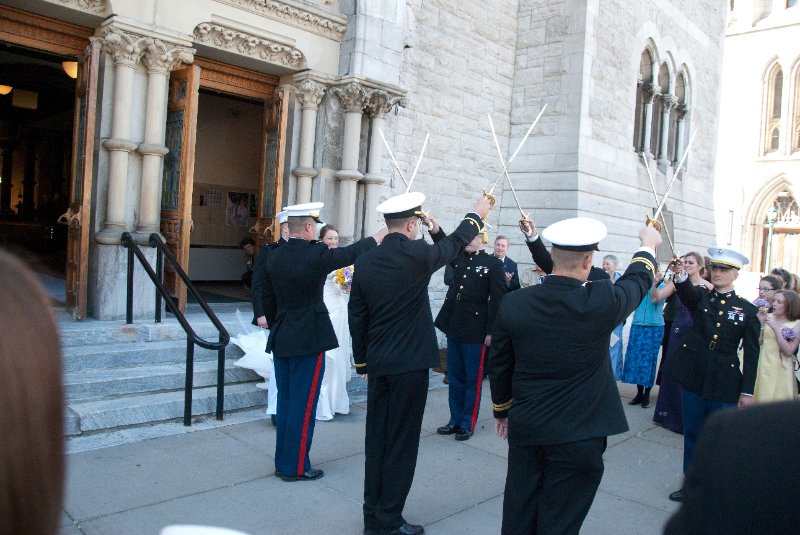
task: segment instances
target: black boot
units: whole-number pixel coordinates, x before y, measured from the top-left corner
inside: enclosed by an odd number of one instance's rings
[[[644,389],[643,385],[636,385],[637,387],[637,393],[635,397],[630,401],[627,403],[630,405],[637,405],[641,403],[642,403],[643,397],[643,393]]]
[[[644,389],[644,393],[642,398],[641,405],[642,408],[649,408],[650,404],[650,395],[651,387],[649,387]]]

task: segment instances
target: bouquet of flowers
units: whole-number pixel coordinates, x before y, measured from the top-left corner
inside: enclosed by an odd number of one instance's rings
[[[352,281],[354,272],[354,267],[355,266],[351,265],[337,270],[336,269],[334,281],[340,286],[343,291],[349,293],[352,285]]]
[[[797,334],[792,328],[784,328],[780,330],[782,337],[787,341],[791,342],[792,341],[796,338]]]
[[[770,304],[767,300],[758,298],[753,303],[753,304],[758,307],[759,312],[766,312],[769,310]]]

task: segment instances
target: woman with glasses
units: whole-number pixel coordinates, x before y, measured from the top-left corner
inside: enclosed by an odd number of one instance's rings
[[[776,291],[783,289],[783,282],[780,277],[773,275],[768,275],[761,278],[758,288],[758,300],[765,300],[770,303],[769,311],[771,311],[771,303]]]
[[[682,418],[681,386],[674,381],[670,376],[659,372],[657,382],[660,387],[653,418],[654,423],[678,433],[683,433]],[[664,287],[653,294],[653,298],[662,300],[674,295],[674,318],[672,323],[666,348],[662,353],[660,369],[675,349],[680,346],[691,329],[693,322],[691,314],[675,293],[675,284],[670,280]],[[709,290],[714,289],[712,285],[702,277],[701,273],[705,263],[703,256],[695,252],[690,252],[681,258],[684,268],[687,272],[693,285],[698,286],[704,286]],[[674,266],[670,263],[669,270]]]

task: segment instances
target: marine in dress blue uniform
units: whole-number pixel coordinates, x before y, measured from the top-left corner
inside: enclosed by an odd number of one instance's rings
[[[653,228],[644,228],[640,233],[642,247],[634,255],[625,273],[613,285],[609,279],[587,282],[593,251],[607,232],[601,222],[587,218],[575,218],[552,224],[543,234],[553,245],[554,271],[540,284],[509,293],[503,298],[493,332],[489,369],[493,407],[498,436],[507,437],[509,445],[508,469],[504,496],[502,534],[577,534],[593,501],[604,470],[602,455],[606,447],[607,436],[628,431],[628,426],[610,364],[609,341],[613,329],[637,307],[652,285],[655,272],[655,248],[662,239]]]
[[[482,244],[481,236],[477,236],[465,248],[454,261],[446,266],[444,280],[449,289],[434,325],[447,335],[447,364],[450,418],[448,424],[437,429],[438,433],[444,435],[455,434],[455,439],[461,441],[469,439],[474,431],[480,404],[486,350],[491,343],[491,333],[498,308],[507,287],[503,263],[497,258],[489,255],[481,250]]]
[[[348,309],[354,359],[358,373],[368,376],[368,393],[365,446],[364,510],[364,535],[418,535],[424,533],[422,526],[410,524],[403,518],[404,505],[414,477],[423,415],[427,397],[430,368],[439,365],[439,352],[427,289],[433,273],[453,260],[458,254],[483,228],[482,218],[489,210],[489,203],[483,199],[475,206],[476,213],[469,213],[449,237],[433,221],[431,231],[433,245],[417,238],[425,195],[415,191],[390,198],[376,208],[386,219],[390,232],[379,247],[360,257],[356,262]]]
[[[319,479],[323,474],[322,470],[312,469],[309,454],[312,443],[316,409],[325,363],[325,351],[338,347],[338,342],[327,310],[323,301],[323,287],[327,274],[336,269],[352,264],[360,254],[376,247],[385,230],[346,247],[330,249],[320,242],[312,241],[316,236],[316,223],[322,203],[310,203],[286,208],[291,236],[287,243],[271,251],[267,258],[265,285],[265,314],[270,330],[267,347],[273,354],[278,393],[277,428],[275,462],[276,475],[285,481]]]
[[[683,468],[686,473],[692,465],[696,441],[703,425],[709,415],[719,410],[749,405],[752,401],[758,365],[760,324],[755,305],[734,293],[733,284],[741,267],[748,262],[747,257],[732,249],[714,247],[708,249],[713,290],[700,286],[693,286],[684,271],[674,279],[677,295],[693,315],[693,326],[684,342],[665,363],[664,371],[683,386],[682,400],[683,412],[684,448]],[[680,489],[669,496],[672,501],[682,501],[684,492]],[[738,351],[741,343],[743,364],[741,371]]]

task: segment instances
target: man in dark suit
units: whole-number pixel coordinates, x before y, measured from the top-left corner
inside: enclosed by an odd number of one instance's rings
[[[423,527],[407,523],[402,514],[415,471],[423,413],[426,403],[430,368],[439,365],[439,351],[429,302],[428,287],[432,274],[452,260],[483,228],[483,219],[491,207],[485,198],[481,199],[450,236],[446,236],[434,220],[426,218],[434,244],[417,239],[422,217],[421,205],[425,198],[422,193],[411,192],[393,197],[376,207],[386,219],[389,232],[382,245],[357,259],[349,303],[349,323],[357,372],[368,377],[368,400],[365,447],[364,535],[382,534],[417,535],[424,533]]]
[[[553,273],[553,261],[550,254],[539,235],[538,231],[532,218],[520,220],[519,225],[525,237],[527,246],[532,256],[533,262],[547,274]],[[601,269],[594,266],[591,266],[587,279],[589,281],[610,279],[609,275]]]
[[[628,426],[610,365],[609,340],[613,329],[638,306],[652,285],[655,274],[655,248],[661,241],[660,234],[647,226],[640,231],[641,248],[634,255],[624,275],[614,285],[608,280],[586,282],[598,243],[606,234],[605,225],[590,218],[575,218],[552,224],[545,232],[545,238],[552,242],[553,272],[540,284],[507,294],[502,301],[493,333],[490,366],[491,391],[497,434],[509,441],[508,468],[503,509],[502,533],[506,535],[540,533],[577,534],[592,503],[604,470],[602,455],[605,450],[607,436],[628,431]]]
[[[665,535],[726,535],[749,534],[792,535],[800,533],[800,509],[797,505],[797,492],[800,475],[800,434],[796,426],[800,419],[800,403],[795,401],[757,405],[741,411],[720,411],[708,419],[699,437],[694,462],[686,476],[684,501],[681,507],[669,521],[664,531]]]
[[[506,287],[507,291],[513,291],[520,288],[520,284],[517,263],[511,259],[507,257],[507,253],[509,246],[509,242],[507,237],[503,235],[498,235],[495,240],[493,250],[494,256],[502,262],[504,267],[504,274]]]
[[[455,439],[461,441],[468,440],[473,434],[479,409],[486,350],[491,346],[491,333],[498,308],[507,286],[503,263],[498,258],[490,256],[482,250],[482,235],[477,235],[445,269],[444,282],[449,288],[444,302],[434,324],[447,335],[447,371],[448,377],[450,418],[447,424],[437,429],[438,434],[455,435]]]
[[[330,249],[315,240],[321,202],[287,207],[290,237],[286,244],[274,249],[267,257],[265,285],[265,314],[270,330],[267,347],[273,354],[278,393],[277,429],[275,463],[276,475],[285,481],[312,480],[323,476],[322,470],[312,469],[308,453],[312,443],[316,409],[325,363],[325,351],[338,347],[338,342],[323,300],[323,288],[326,277],[330,272],[353,263],[359,255],[375,247],[386,233],[386,229],[346,247]]]
[[[684,270],[674,278],[677,295],[693,315],[693,324],[685,341],[664,364],[664,371],[682,385],[682,416],[684,435],[684,450],[683,469],[686,474],[692,465],[695,443],[705,421],[710,414],[721,409],[748,406],[752,401],[760,348],[759,340],[760,324],[755,306],[735,293],[733,285],[741,267],[749,261],[744,255],[730,248],[709,248],[712,291],[692,284]],[[683,501],[683,488],[669,495],[672,501]],[[743,350],[743,366],[741,372],[738,351],[741,343]]]

